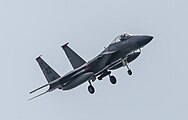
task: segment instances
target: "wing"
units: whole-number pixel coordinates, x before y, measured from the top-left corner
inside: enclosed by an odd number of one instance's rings
[[[110,55],[117,52],[118,51],[106,51],[108,52],[104,52],[101,54],[106,55]]]
[[[95,76],[97,76],[103,73],[104,72],[109,70],[115,66],[121,63],[123,61],[120,59],[110,64],[105,67],[100,71],[95,74]]]
[[[114,54],[118,51],[113,51],[115,50],[112,51],[107,48],[105,48],[105,50],[99,55],[101,59],[99,63],[99,65],[104,67],[105,66],[106,66],[109,61],[109,60],[113,54]]]

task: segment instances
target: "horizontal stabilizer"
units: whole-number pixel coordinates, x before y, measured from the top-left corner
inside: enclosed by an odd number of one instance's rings
[[[87,62],[83,59],[75,52],[68,46],[68,43],[66,43],[66,44],[62,46],[62,48],[67,56],[73,68],[75,69],[81,66]]]
[[[59,79],[55,80],[51,82],[36,89],[28,93],[31,94],[49,85],[50,86],[48,90],[47,91],[36,96],[28,100],[31,100],[44,94],[48,92],[50,92],[58,88],[59,88]]]
[[[36,98],[41,96],[49,92],[50,91],[46,91],[46,92],[40,94],[29,99],[28,101],[29,101]]]
[[[45,84],[47,85],[44,85],[30,92],[29,94],[31,94],[45,87],[49,85],[50,84]]]

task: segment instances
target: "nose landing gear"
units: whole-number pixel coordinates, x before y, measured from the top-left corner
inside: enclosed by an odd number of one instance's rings
[[[127,73],[130,75],[132,75],[132,71],[131,70],[128,66],[128,64],[126,65],[128,70]]]
[[[122,63],[124,67],[126,66],[128,70],[127,73],[130,75],[132,75],[132,71],[131,70],[128,66],[128,63],[126,59],[122,59]]]
[[[130,75],[132,75],[132,71],[130,69],[126,72]]]

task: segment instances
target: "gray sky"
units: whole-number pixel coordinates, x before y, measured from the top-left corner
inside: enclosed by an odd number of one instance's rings
[[[29,120],[50,120],[54,119],[73,120],[78,120],[89,119],[93,120],[104,119],[112,120],[116,119],[141,120],[188,120],[188,97],[187,93],[188,89],[187,64],[188,58],[187,49],[187,40],[188,18],[187,14],[188,10],[188,1],[186,0],[124,0],[97,0],[93,1],[81,0],[32,0],[28,1],[22,0],[0,0],[0,37],[1,45],[0,49],[1,59],[0,65],[1,79],[0,96],[1,94],[0,105],[0,119]],[[115,85],[111,85],[107,77],[102,81],[97,81],[93,84],[96,90],[95,95],[90,95],[87,90],[88,82],[82,85],[77,88],[70,91],[61,91],[57,90],[30,102],[26,101],[31,97],[28,92],[46,83],[45,79],[35,60],[36,57],[42,54],[44,59],[59,73],[63,75],[72,69],[67,59],[60,46],[69,41],[71,47],[84,58],[88,60],[94,57],[118,35],[127,32],[134,34],[143,34],[152,35],[156,38],[143,49],[140,57],[129,65],[133,71],[133,76],[128,76],[125,67],[112,72],[117,78],[119,82]]]

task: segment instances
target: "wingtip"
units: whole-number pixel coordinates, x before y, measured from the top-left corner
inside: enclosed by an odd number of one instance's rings
[[[69,43],[67,43],[61,46],[62,48],[68,46]]]

